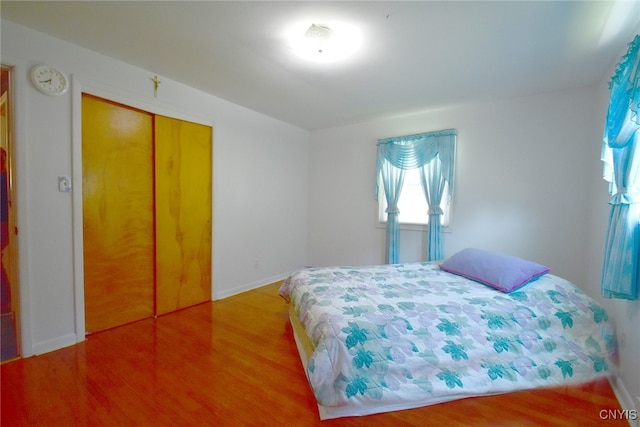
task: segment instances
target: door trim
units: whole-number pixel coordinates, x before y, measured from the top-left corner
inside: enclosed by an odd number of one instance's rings
[[[2,55],[2,64],[13,69],[13,80],[12,84],[13,98],[13,131],[15,174],[16,191],[15,196],[17,218],[17,224],[19,232],[17,237],[18,245],[19,304],[20,308],[20,318],[18,332],[21,348],[21,356],[25,358],[33,355],[32,313],[30,295],[29,271],[28,234],[26,207],[28,199],[27,193],[28,179],[27,173],[28,169],[27,160],[27,128],[25,119],[27,115],[26,110],[26,93],[28,86],[28,72],[21,60],[15,57]]]
[[[215,157],[214,153],[215,145],[213,145],[215,128],[212,122],[191,116],[153,103],[153,99],[146,100],[142,97],[136,97],[131,94],[124,94],[116,88],[95,82],[83,81],[76,75],[71,75],[72,111],[71,171],[73,187],[72,197],[73,269],[74,295],[75,330],[76,343],[84,341],[86,337],[85,316],[83,224],[82,169],[82,94],[86,93],[154,114],[161,115],[204,125],[212,127],[212,165]],[[214,179],[212,168],[212,191]],[[212,246],[212,267],[213,265],[213,244]]]
[[[18,229],[19,221],[17,200],[18,196],[17,179],[15,110],[14,106],[16,96],[15,77],[15,66],[4,63],[0,63],[3,72],[6,76],[4,91],[5,127],[4,131],[6,138],[3,150],[6,156],[4,164],[6,177],[5,186],[0,191],[6,191],[8,219],[6,232],[9,243],[6,249],[8,258],[3,260],[7,262],[2,268],[8,280],[10,304],[11,312],[2,314],[12,318],[13,336],[15,343],[16,354],[0,361],[2,363],[21,358],[23,354],[22,347],[21,307],[22,303],[20,269],[20,245]]]

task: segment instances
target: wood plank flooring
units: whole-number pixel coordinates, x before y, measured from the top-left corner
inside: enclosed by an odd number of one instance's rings
[[[624,420],[600,420],[600,410],[621,409],[609,384],[601,381],[581,386],[529,391],[496,396],[466,399],[422,408],[375,415],[320,421],[314,399],[305,377],[288,320],[287,304],[277,296],[277,283],[222,300],[203,304],[154,319],[145,320],[89,336],[85,342],[47,354],[6,363],[1,366],[1,426],[16,426],[368,426],[605,426],[630,425]]]

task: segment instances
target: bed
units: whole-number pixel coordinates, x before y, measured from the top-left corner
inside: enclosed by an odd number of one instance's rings
[[[477,276],[443,270],[444,263],[424,262],[389,265],[308,268],[295,272],[282,283],[279,294],[289,302],[291,323],[306,375],[317,400],[321,419],[361,415],[419,407],[462,398],[504,393],[531,388],[583,383],[614,374],[616,349],[613,330],[605,310],[573,284],[547,271],[527,278],[515,289],[499,290],[480,282]]]

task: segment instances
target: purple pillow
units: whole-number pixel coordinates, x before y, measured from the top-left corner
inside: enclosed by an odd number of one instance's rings
[[[453,255],[440,264],[440,268],[448,272],[459,275],[484,284],[506,293],[510,292],[551,271],[548,267],[512,256],[503,255],[472,248],[467,248]]]

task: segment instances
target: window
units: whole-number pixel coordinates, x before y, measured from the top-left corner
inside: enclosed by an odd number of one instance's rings
[[[399,216],[399,223],[405,225],[427,225],[429,221],[428,206],[420,180],[420,168],[405,170],[404,184],[401,192],[398,204]],[[450,221],[451,207],[448,182],[445,186],[444,192],[440,206],[444,213],[441,217],[441,225],[444,227],[449,227]],[[387,203],[384,194],[384,187],[379,177],[379,188],[382,194],[378,198],[378,217],[380,223],[386,223],[387,219]]]
[[[427,203],[430,207],[429,212],[424,208],[424,219],[419,221],[428,222],[427,217],[442,218],[443,210],[435,204],[448,199],[453,195],[454,188],[453,181],[456,134],[454,129],[397,137],[378,139],[377,146],[377,175],[380,181],[376,180],[377,191],[376,195],[380,201],[380,187],[390,192],[384,195],[390,205],[386,226],[386,240],[385,259],[388,264],[398,263],[400,218],[401,204],[397,203],[405,197],[412,202],[420,198],[414,195],[421,193],[416,191],[424,176]],[[441,231],[442,227],[441,220],[428,223],[427,242],[428,261],[442,259]],[[414,208],[411,203],[405,213],[414,212],[421,218],[419,208]],[[418,169],[419,176],[413,176],[408,171]],[[445,198],[445,183],[449,184],[449,194]],[[414,187],[413,198],[411,190],[404,192],[403,187]],[[405,181],[407,173],[410,179]],[[421,229],[425,225],[418,225]]]

